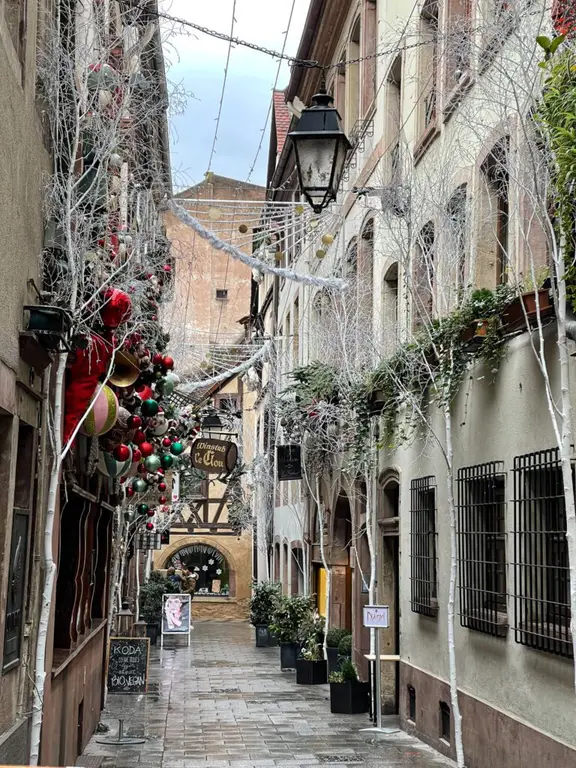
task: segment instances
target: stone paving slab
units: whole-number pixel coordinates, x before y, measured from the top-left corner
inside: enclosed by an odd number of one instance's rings
[[[376,743],[367,742],[359,731],[370,726],[367,715],[346,716],[330,714],[328,686],[296,686],[294,674],[280,672],[278,649],[258,649],[254,647],[253,630],[249,625],[240,623],[197,622],[190,648],[184,646],[152,649],[150,668],[150,692],[145,696],[110,695],[101,720],[112,728],[109,733],[94,735],[77,765],[100,764],[104,768],[354,768],[453,768],[453,763],[422,743],[402,732],[390,734]],[[146,738],[145,744],[117,747],[95,743],[96,739],[109,737],[117,732],[118,718],[124,719],[125,735]]]

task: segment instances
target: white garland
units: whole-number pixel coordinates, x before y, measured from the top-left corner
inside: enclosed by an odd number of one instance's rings
[[[325,278],[296,272],[290,269],[272,266],[252,256],[248,255],[233,245],[222,240],[213,232],[207,229],[193,216],[181,206],[172,200],[167,203],[170,211],[183,223],[190,227],[200,236],[208,241],[213,247],[226,253],[233,258],[260,272],[272,274],[297,282],[325,288],[335,291],[343,291],[346,282],[338,278]]]
[[[202,388],[220,383],[228,378],[239,375],[250,369],[255,363],[268,357],[270,346],[270,342],[266,342],[256,353],[247,360],[233,368],[228,369],[212,377],[198,381],[185,383],[177,389],[179,391],[188,394]]]

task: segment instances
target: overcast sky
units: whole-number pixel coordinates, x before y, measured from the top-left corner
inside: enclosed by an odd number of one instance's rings
[[[190,93],[183,113],[171,119],[171,147],[175,189],[181,189],[201,181],[208,169],[224,75],[228,43],[191,30],[189,36],[181,35],[171,36],[166,46],[168,77],[172,83],[180,83]],[[232,49],[217,143],[211,167],[215,173],[245,181],[255,158],[265,123],[279,62],[267,55],[237,46]],[[236,0],[234,36],[274,50],[281,51],[292,5],[294,9],[285,52],[296,54],[310,0]],[[230,34],[233,0],[164,0],[163,11],[218,31]],[[264,140],[251,181],[264,185],[268,150],[269,121]],[[282,89],[287,85],[290,73],[288,65],[282,64],[277,86]]]

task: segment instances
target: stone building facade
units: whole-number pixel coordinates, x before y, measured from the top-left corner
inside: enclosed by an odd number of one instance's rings
[[[451,201],[463,194],[469,216],[462,225],[458,279],[471,288],[492,288],[547,263],[546,243],[536,225],[527,235],[527,201],[510,165],[505,188],[491,176],[491,162],[503,140],[515,159],[523,153],[522,117],[527,104],[507,99],[511,63],[533,31],[524,15],[500,20],[508,32],[486,13],[484,3],[452,4],[358,1],[329,3],[312,1],[297,57],[316,60],[328,67],[326,80],[353,146],[337,202],[331,210],[341,223],[332,233],[337,244],[319,264],[313,256],[318,244],[314,237],[293,262],[319,275],[335,274],[359,281],[370,301],[363,328],[383,359],[411,335],[418,309],[409,284],[419,275],[411,270],[431,242],[441,255],[447,234],[434,211],[438,195],[452,215]],[[525,331],[506,338],[506,352],[495,381],[482,365],[471,367],[467,383],[452,401],[458,548],[455,644],[466,765],[472,768],[568,765],[576,760],[573,648],[567,632],[568,576],[561,494],[551,491],[560,471],[545,389],[533,347],[534,333]],[[420,438],[389,446],[383,436],[385,424],[374,419],[380,438],[376,478],[369,486],[341,471],[337,461],[322,487],[327,561],[333,580],[329,611],[330,625],[352,629],[355,661],[363,677],[368,675],[369,632],[362,626],[362,608],[369,600],[363,575],[370,570],[368,546],[363,528],[368,494],[376,512],[377,601],[390,607],[390,627],[382,632],[382,710],[399,714],[402,725],[447,755],[455,756],[454,724],[450,697],[447,622],[450,574],[450,529],[445,457],[442,450],[443,416],[432,407]],[[317,509],[304,482],[274,484],[273,530],[266,553],[259,552],[259,576],[281,579],[286,593],[324,593],[325,573],[319,550]],[[331,355],[317,346],[318,328],[322,320],[320,291],[266,277],[253,322],[291,345],[277,364],[285,371]],[[293,151],[289,141],[277,152],[278,135],[271,140],[270,198],[298,204]],[[469,550],[470,542],[484,539],[472,522],[480,509],[475,493],[484,494],[498,518],[495,550]],[[286,93],[286,102],[309,104],[321,81],[317,71],[295,66]],[[399,225],[410,202],[398,195],[407,182],[423,238],[403,261]],[[424,501],[427,524],[429,597],[424,611],[418,599],[419,521]],[[488,589],[482,576],[474,576],[474,561],[479,574],[488,566],[499,573],[498,608],[470,608],[470,594]],[[419,300],[430,299],[434,318],[448,312],[455,298],[446,298],[452,277],[448,275]],[[551,321],[542,331],[554,397],[559,396],[559,370],[554,358],[556,325]],[[272,424],[273,445],[258,444],[273,460],[275,443],[282,443],[282,424],[263,398],[257,417]],[[522,536],[542,536],[540,561],[531,562],[521,543]],[[529,622],[525,611],[540,601],[553,619]],[[560,580],[537,588],[529,575],[548,570]],[[456,68],[449,46],[455,38],[469,46]],[[555,522],[536,523],[536,510],[545,507]],[[504,236],[508,278],[501,264]],[[540,478],[549,490],[536,488]]]

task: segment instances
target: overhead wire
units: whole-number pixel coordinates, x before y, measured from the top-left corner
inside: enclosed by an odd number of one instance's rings
[[[233,0],[230,37],[224,71],[224,75],[218,110],[214,135],[208,165],[207,172],[210,172],[212,162],[216,149],[216,144],[218,139],[218,135],[223,106],[225,94],[228,75],[231,54],[233,42],[233,32],[236,21],[235,14],[237,0]]]
[[[261,131],[260,139],[256,153],[248,174],[246,181],[249,182],[252,176],[262,148],[264,138],[272,110],[274,95],[278,82],[283,62],[283,59],[279,59],[276,75],[272,89],[272,97],[269,102],[268,109],[263,129]],[[286,30],[284,33],[284,40],[281,52],[284,56],[286,48],[294,12],[296,0],[292,0],[292,2]]]

